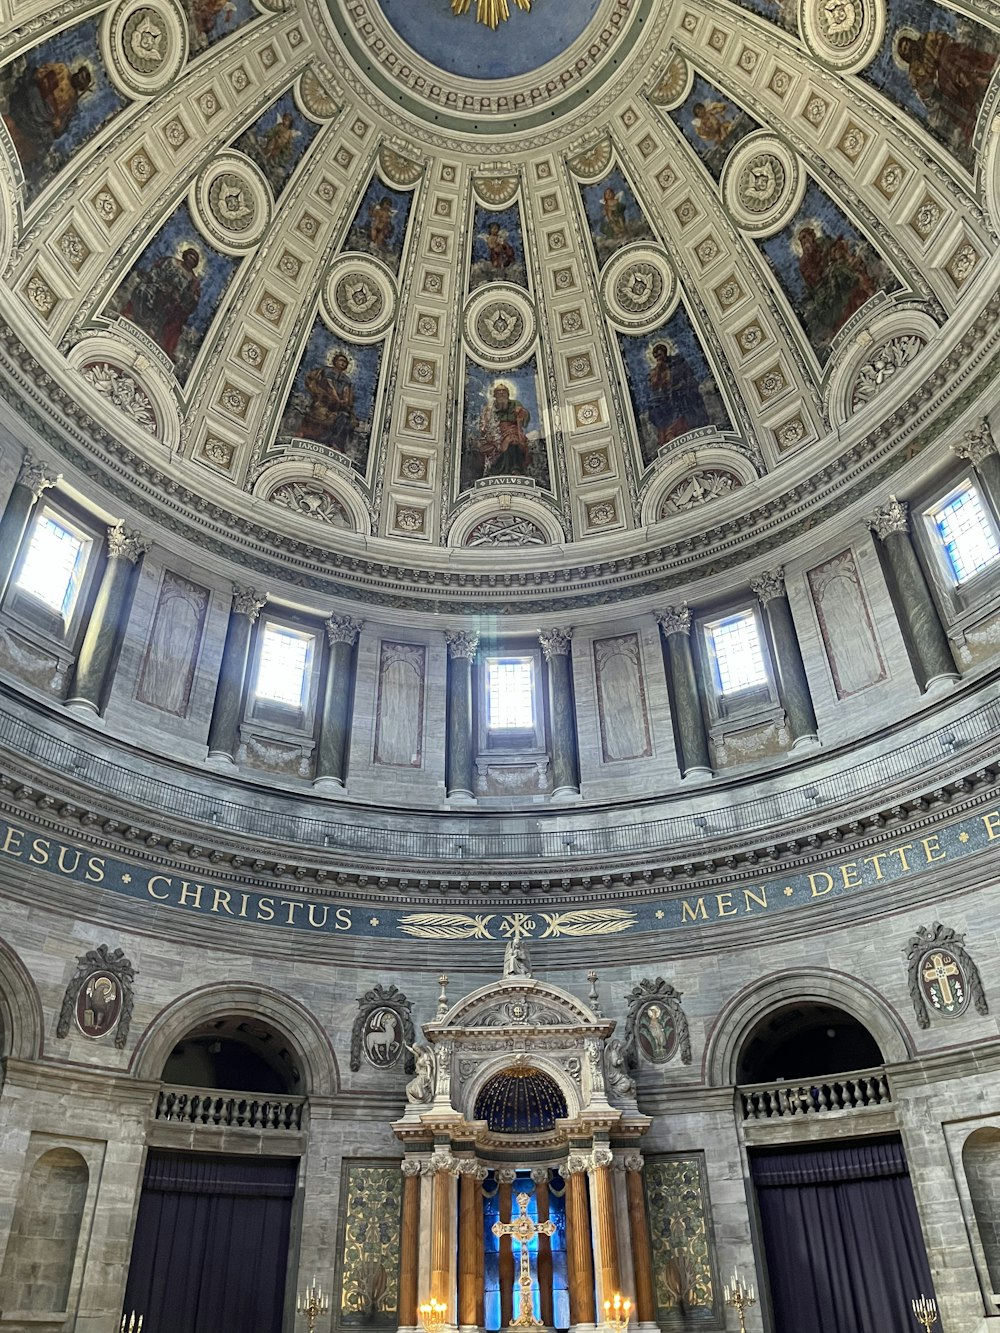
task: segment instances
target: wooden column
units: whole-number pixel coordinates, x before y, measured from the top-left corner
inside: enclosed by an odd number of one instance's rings
[[[460,1179],[458,1278],[458,1322],[460,1327],[467,1328],[480,1327],[483,1321],[482,1308],[482,1282],[479,1274],[483,1266],[483,1213],[480,1183],[480,1172],[477,1162],[464,1159]]]
[[[540,1298],[540,1315],[542,1323],[548,1328],[554,1328],[553,1269],[553,1260],[550,1236],[541,1233],[538,1237],[537,1276]],[[537,1209],[537,1219],[539,1224],[549,1220],[549,1203],[548,1168],[537,1168],[531,1172],[534,1183]]]
[[[513,1291],[515,1270],[512,1239],[510,1235],[504,1235],[500,1237],[499,1262],[499,1276],[501,1315],[501,1329],[506,1329],[513,1318]],[[510,1223],[512,1214],[512,1194],[513,1184],[516,1174],[511,1168],[501,1168],[498,1172],[499,1188],[498,1197],[500,1222]]]
[[[452,1258],[455,1248],[451,1201],[452,1177],[448,1168],[439,1168],[434,1173],[432,1183],[431,1212],[431,1297],[447,1306],[446,1322],[451,1323],[451,1286]]]
[[[420,1163],[412,1159],[404,1159],[402,1165],[403,1177],[403,1194],[398,1311],[398,1323],[401,1328],[415,1328],[417,1324],[419,1265]]]
[[[615,1292],[620,1291],[620,1278],[611,1159],[611,1152],[607,1149],[594,1149],[591,1183],[598,1251],[598,1302],[613,1298]]]
[[[655,1298],[652,1271],[651,1241],[647,1209],[642,1177],[643,1161],[641,1154],[633,1153],[625,1156],[626,1182],[630,1237],[635,1286],[636,1317],[639,1324],[653,1324],[656,1320]]]
[[[567,1164],[566,1179],[567,1247],[570,1319],[573,1326],[595,1324],[595,1299],[592,1242],[587,1193],[587,1158],[570,1156]]]

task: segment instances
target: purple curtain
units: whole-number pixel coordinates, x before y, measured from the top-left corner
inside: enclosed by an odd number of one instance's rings
[[[800,1150],[754,1152],[751,1159],[751,1173],[757,1192],[776,1333],[844,1333],[913,1333],[912,1297],[934,1293],[902,1143],[896,1138]]]
[[[151,1151],[148,1156],[135,1233],[124,1308],[144,1315],[143,1333],[281,1333],[291,1213],[298,1163],[288,1159],[233,1158]]]

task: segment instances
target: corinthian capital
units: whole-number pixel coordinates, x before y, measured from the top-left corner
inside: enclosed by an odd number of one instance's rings
[[[773,599],[786,597],[785,579],[783,569],[779,569],[772,572],[765,572],[750,580],[750,588],[759,599],[765,605]]]
[[[152,543],[135,530],[127,529],[122,521],[107,529],[108,556],[112,559],[124,558],[134,565],[150,548]]]
[[[446,631],[446,639],[448,647],[449,656],[451,660],[463,659],[472,662],[475,658],[479,643],[479,634],[473,631]]]
[[[539,639],[545,659],[549,661],[556,656],[567,656],[570,652],[573,632],[572,628],[564,629],[555,628],[539,632]]]
[[[365,621],[357,621],[347,616],[332,615],[324,622],[326,630],[328,642],[332,647],[337,641],[354,645]]]
[[[45,464],[26,453],[23,458],[17,480],[19,484],[29,488],[36,500],[40,497],[44,490],[54,486],[61,480],[61,474],[52,470]]]
[[[679,634],[689,635],[691,631],[691,612],[688,606],[685,604],[679,607],[668,607],[654,611],[654,615],[664,635]]]
[[[960,457],[970,462],[975,466],[979,464],[991,453],[998,452],[998,446],[993,436],[989,421],[985,417],[975,426],[965,431],[961,439],[952,444],[951,448]]]
[[[908,504],[892,496],[888,502],[877,507],[867,519],[867,526],[882,540],[892,533],[908,534],[909,530]]]
[[[234,585],[233,594],[232,610],[234,614],[247,616],[251,623],[255,622],[267,601],[268,595],[259,593],[253,588]]]
[[[418,1176],[421,1172],[421,1161],[415,1158],[408,1157],[404,1157],[401,1163],[401,1172],[406,1177],[411,1177]]]

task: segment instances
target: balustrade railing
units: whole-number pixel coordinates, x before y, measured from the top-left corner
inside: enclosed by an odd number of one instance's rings
[[[892,1100],[890,1087],[884,1068],[874,1068],[803,1082],[783,1082],[739,1087],[738,1092],[744,1121],[766,1121],[778,1118],[819,1116],[835,1112],[847,1112],[888,1105]]]
[[[163,1087],[158,1096],[155,1114],[156,1121],[262,1131],[297,1131],[302,1129],[305,1099],[292,1097],[270,1097],[251,1093],[175,1087]]]

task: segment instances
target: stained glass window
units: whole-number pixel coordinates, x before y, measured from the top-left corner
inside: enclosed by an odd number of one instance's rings
[[[952,495],[933,513],[933,520],[957,583],[964,581],[1000,557],[1000,549],[992,525],[983,508],[979,494],[973,486],[968,485]]]
[[[17,579],[18,587],[68,619],[73,610],[86,564],[90,541],[65,524],[51,510],[43,510],[34,525],[26,554]]]

